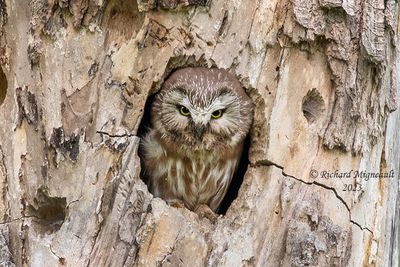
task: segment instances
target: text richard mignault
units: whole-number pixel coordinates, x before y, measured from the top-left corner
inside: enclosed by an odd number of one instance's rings
[[[321,178],[330,179],[354,178],[360,178],[366,180],[373,179],[390,178],[394,178],[395,174],[393,170],[391,170],[388,172],[370,172],[366,171],[352,170],[344,172],[342,171],[337,170],[333,171],[321,171],[320,174]]]

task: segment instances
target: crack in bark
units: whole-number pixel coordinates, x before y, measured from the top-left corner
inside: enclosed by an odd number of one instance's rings
[[[99,206],[99,210],[96,209],[96,213],[97,221],[99,224],[98,228],[95,232],[93,239],[94,241],[89,254],[90,256],[86,266],[89,267],[91,264],[92,254],[94,250],[100,235],[105,224],[106,218],[109,214],[102,214],[104,206],[109,204],[105,202],[104,198],[106,193],[107,188],[103,188],[103,190],[100,199],[101,202]],[[114,187],[117,188],[115,194],[119,194],[117,191],[121,189],[120,184],[125,175],[129,175],[130,174],[125,174],[129,164],[134,154],[137,150],[138,142],[128,151],[123,153],[129,153],[123,165],[121,166],[119,174],[116,177],[114,181],[112,181]],[[104,134],[110,136],[110,134],[106,132],[97,131],[97,133]],[[122,218],[122,215],[119,215],[118,221]],[[126,209],[126,201],[123,208]],[[137,137],[134,135],[130,135],[130,137]],[[102,221],[99,220],[100,216],[102,217]],[[129,199],[127,195],[126,200]],[[127,136],[127,134],[123,136]],[[118,137],[120,136],[115,136]]]
[[[101,214],[103,206],[104,191],[104,187],[100,199],[101,203],[100,206],[99,211],[96,210],[95,215],[96,213],[96,221],[99,223],[98,228],[95,232],[95,233],[92,239],[94,240],[90,250],[89,257],[86,267],[89,267],[91,263],[92,255],[94,249],[97,243],[98,238],[101,232],[102,228],[104,224],[105,219],[104,217],[102,221],[99,220],[100,216],[99,215]]]
[[[213,224],[211,224],[211,225],[208,232],[204,234],[204,239],[207,245],[207,253],[205,259],[207,266],[213,266],[217,265],[217,262],[215,260],[212,264],[211,261],[212,260],[211,257],[213,256],[214,248],[213,244],[214,242],[213,235],[215,232],[216,227],[217,229],[217,223]]]
[[[277,86],[279,85],[281,77],[281,74],[285,58],[286,47],[284,45],[281,49],[279,57],[279,68],[277,72],[276,78],[276,82]]]
[[[107,132],[101,131],[96,131],[97,134],[106,135],[111,138],[115,138],[128,137],[138,137],[137,135],[133,134],[127,134],[129,133],[121,134],[112,134]]]
[[[229,11],[225,9],[223,17],[221,21],[221,24],[217,32],[217,35],[219,39],[225,32],[226,34],[226,30],[228,26],[227,24],[229,15]]]
[[[255,18],[254,20],[256,13],[257,15],[257,11],[260,10],[260,0],[259,0],[256,5],[256,7],[255,7],[252,15],[253,19],[252,18],[248,33],[246,39],[247,40],[249,40],[253,29],[253,24],[254,26]],[[244,49],[242,48],[240,51],[241,51]],[[260,71],[261,73],[261,70]]]
[[[39,220],[43,220],[43,219],[36,216],[30,215],[28,216],[23,216],[16,218],[5,221],[0,221],[0,225],[4,225],[8,224],[21,220],[29,218],[34,218]]]
[[[66,206],[66,210],[67,209],[71,206],[70,205],[80,201],[80,200],[82,197],[79,198],[79,199],[73,200],[69,202]]]
[[[9,193],[8,187],[9,189],[8,182],[8,172],[7,167],[5,161],[5,157],[4,155],[2,146],[0,144],[0,171],[3,175],[3,190],[2,194],[3,194],[1,198],[3,199],[3,203],[5,210],[9,210],[9,205],[8,201],[6,201],[7,196],[9,196],[8,191]],[[5,212],[2,219],[5,217],[6,213]]]
[[[50,252],[56,257],[57,257],[60,264],[63,265],[65,264],[65,258],[63,257],[58,256],[54,251],[52,248],[51,244],[50,243],[49,248]]]
[[[291,178],[295,180],[304,184],[311,185],[315,185],[331,191],[335,194],[336,198],[343,204],[349,213],[349,222],[357,226],[360,230],[364,231],[365,230],[369,232],[373,235],[374,235],[372,231],[368,227],[364,227],[359,223],[355,221],[351,218],[351,210],[347,203],[346,202],[337,192],[335,188],[326,185],[315,181],[311,182],[307,182],[299,178],[293,176],[284,172],[284,167],[270,161],[259,161],[255,163],[255,166],[273,166],[281,170],[283,176]]]
[[[167,260],[168,263],[168,257],[172,256],[174,251],[176,250],[177,243],[183,240],[183,237],[180,237],[180,235],[182,232],[182,227],[177,234],[174,241],[172,246],[170,246],[168,251],[167,252],[163,257],[161,260],[157,261],[156,266],[164,266],[164,265]],[[179,257],[179,261],[180,259],[181,263],[183,263],[181,259]]]

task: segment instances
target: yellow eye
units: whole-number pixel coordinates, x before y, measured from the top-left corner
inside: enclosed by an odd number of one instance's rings
[[[214,111],[211,115],[212,118],[216,119],[220,118],[223,114],[223,110],[219,109],[221,110],[218,110]]]
[[[178,109],[179,107],[180,114],[184,116],[188,116],[190,115],[190,111],[184,106],[179,106]]]

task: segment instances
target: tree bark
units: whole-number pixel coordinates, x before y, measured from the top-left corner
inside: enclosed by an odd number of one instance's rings
[[[0,266],[399,266],[399,235],[400,113],[397,109],[400,84],[398,80],[398,3],[394,0],[259,0],[255,1],[235,0],[100,0],[16,1],[0,1],[0,193]],[[139,136],[138,131],[148,97],[158,90],[167,76],[175,69],[189,66],[226,68],[238,77],[255,104],[255,116],[250,135],[249,164],[237,197],[214,224],[186,209],[170,207],[161,199],[153,197],[140,177]],[[386,177],[370,177],[376,173]]]

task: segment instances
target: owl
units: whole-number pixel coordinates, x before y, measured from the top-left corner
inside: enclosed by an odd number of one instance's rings
[[[198,67],[178,69],[164,83],[161,89],[156,95],[151,107],[151,126],[141,143],[141,149],[143,153],[143,162],[150,192],[156,197],[160,197],[170,203],[180,203],[191,210],[195,210],[201,205],[207,205],[213,212],[217,212],[237,169],[242,153],[244,140],[252,123],[253,115],[253,104],[236,77],[225,70],[216,68],[210,69]]]

